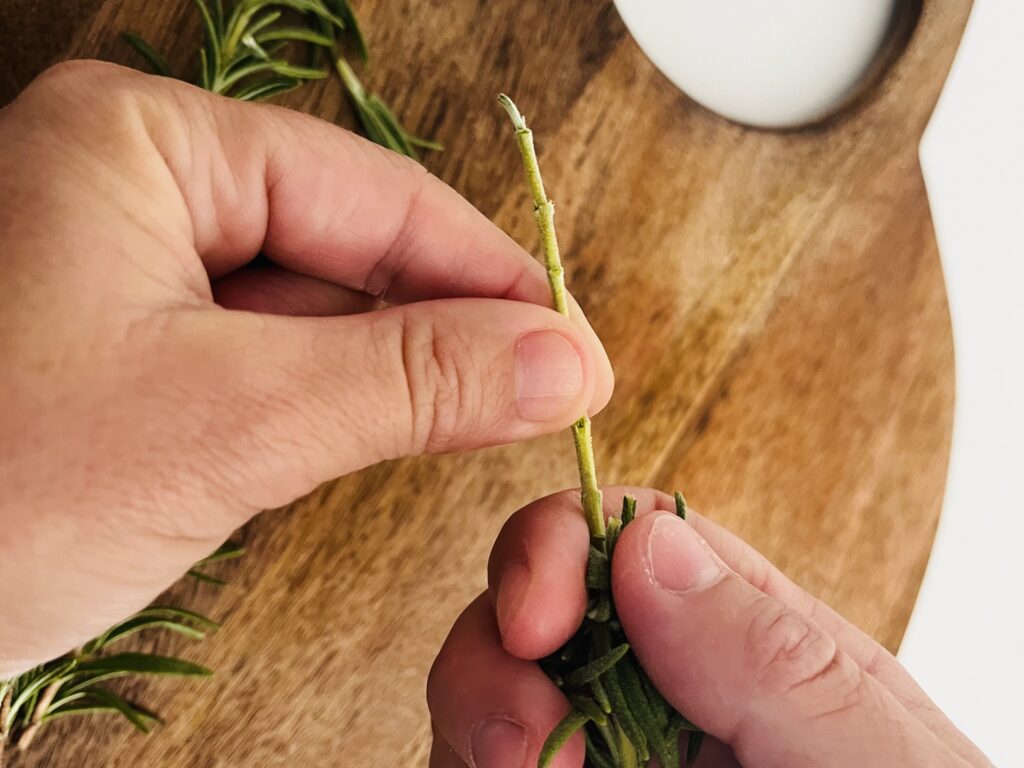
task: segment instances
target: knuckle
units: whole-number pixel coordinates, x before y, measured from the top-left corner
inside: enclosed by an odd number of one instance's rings
[[[30,87],[54,89],[60,91],[80,88],[83,84],[95,82],[100,79],[108,79],[112,74],[121,72],[123,68],[106,62],[88,59],[72,59],[57,63],[49,67],[37,76]]]
[[[465,370],[472,358],[467,346],[455,331],[430,320],[404,322],[402,328],[402,361],[408,387],[409,401],[411,447],[414,452],[442,452],[453,448],[456,437],[465,423],[473,418],[477,397]]]
[[[748,657],[752,662],[755,674],[761,685],[768,693],[782,695],[802,686],[810,684],[828,674],[837,661],[837,648],[834,640],[805,617],[767,597],[761,597],[755,606],[754,619],[749,623],[746,640]]]
[[[61,62],[52,66],[36,77],[18,98],[20,103],[33,105],[42,113],[58,118],[63,118],[70,124],[81,126],[84,120],[90,120],[85,124],[109,125],[112,113],[119,113],[130,107],[137,110],[137,95],[142,89],[138,86],[146,77],[140,73],[111,63],[84,59],[75,59]]]
[[[20,109],[65,135],[76,136],[89,145],[106,139],[116,133],[126,135],[139,126],[144,113],[147,77],[139,72],[106,62],[75,59],[55,64],[42,73],[21,93],[16,101]]]

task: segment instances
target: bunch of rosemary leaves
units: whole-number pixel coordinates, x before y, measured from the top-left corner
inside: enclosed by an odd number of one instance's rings
[[[198,71],[191,82],[215,93],[247,101],[263,100],[294,89],[306,82],[328,78],[332,67],[343,84],[364,133],[373,141],[401,154],[418,159],[418,149],[441,150],[441,145],[410,133],[380,98],[366,90],[346,56],[351,52],[364,66],[369,60],[369,50],[355,13],[347,0],[237,0],[226,8],[221,0],[193,0],[201,19],[204,39],[198,54]],[[156,74],[177,78],[166,58],[142,38],[132,33],[124,33],[123,37],[146,61]]]
[[[639,768],[656,758],[663,768],[675,768],[681,764],[680,743],[685,733],[685,763],[692,763],[698,755],[704,734],[680,713],[676,712],[653,685],[630,648],[616,613],[611,588],[610,564],[620,532],[635,518],[636,499],[624,497],[621,517],[605,521],[596,474],[590,419],[584,415],[572,427],[581,484],[581,500],[591,539],[586,575],[589,598],[588,609],[579,630],[563,647],[539,663],[543,671],[566,695],[573,707],[547,738],[539,759],[539,768],[546,768],[569,739],[583,728],[588,762],[597,768]],[[545,192],[531,132],[516,105],[503,94],[498,99],[512,121],[534,204],[534,213],[543,246],[544,258],[555,309],[568,317],[567,296],[554,223],[554,205]],[[676,513],[685,520],[687,508],[682,494],[676,493]]]

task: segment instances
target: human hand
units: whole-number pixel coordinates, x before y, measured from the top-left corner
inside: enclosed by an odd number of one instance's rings
[[[553,312],[542,267],[449,188],[414,164],[321,121],[283,109],[227,101],[182,83],[96,62],[71,62],[48,71],[0,114],[0,252],[5,271],[0,290],[0,489],[0,679],[67,651],[145,605],[257,511],[287,503],[324,481],[388,458],[425,452],[457,451],[523,439],[567,427],[582,411],[601,409],[611,393],[612,375],[603,349],[575,306],[572,322]]]
[[[638,497],[638,516],[620,535],[612,561],[612,587],[618,614],[632,648],[651,679],[672,706],[709,733],[695,765],[705,768],[839,768],[869,766],[911,768],[990,766],[990,762],[936,707],[892,655],[830,608],[800,589],[753,549],[727,531],[696,514],[684,522],[672,513],[673,499],[653,491],[617,488],[604,491],[608,514],[628,491]],[[568,702],[533,661],[554,652],[570,638],[582,620],[586,605],[584,579],[589,541],[576,490],[543,498],[516,513],[505,525],[493,549],[488,569],[489,587],[457,620],[432,669],[427,694],[435,735],[430,768],[517,768],[536,765],[543,741],[568,710]],[[554,768],[579,768],[585,759],[582,736],[578,732],[553,761]]]

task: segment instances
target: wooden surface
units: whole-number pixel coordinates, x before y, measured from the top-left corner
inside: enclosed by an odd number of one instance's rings
[[[442,140],[449,149],[427,164],[524,244],[536,244],[515,148],[493,97],[507,89],[532,119],[550,192],[556,201],[570,284],[608,347],[618,375],[617,395],[595,423],[600,474],[605,480],[684,489],[695,506],[741,534],[801,582],[893,649],[898,645],[922,578],[943,494],[954,392],[951,338],[942,278],[916,150],[969,12],[969,0],[928,0],[906,52],[854,108],[822,129],[782,134],[753,132],[718,119],[679,94],[641,54],[608,1],[362,0],[359,4],[376,58],[369,79],[413,128]],[[433,655],[461,607],[483,587],[487,548],[503,521],[517,506],[575,481],[570,440],[560,434],[522,446],[391,463],[326,486],[283,512],[264,515],[243,533],[251,554],[223,569],[232,582],[226,590],[180,585],[175,594],[227,622],[212,640],[179,650],[219,670],[213,682],[159,682],[137,692],[168,717],[166,726],[147,739],[108,719],[54,726],[18,766],[425,766],[429,731],[422,689]],[[194,51],[198,30],[190,3],[137,0],[6,0],[0,14],[0,98],[4,101],[55,57],[88,56],[136,62],[115,37],[119,29],[139,30],[165,50]],[[290,104],[329,119],[350,120],[337,85],[333,81],[292,96]]]

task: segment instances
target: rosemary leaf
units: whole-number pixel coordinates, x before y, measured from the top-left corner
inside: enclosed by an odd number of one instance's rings
[[[297,27],[281,27],[256,34],[256,40],[262,44],[273,41],[283,41],[302,42],[326,48],[332,47],[336,41],[333,37],[313,29]]]
[[[598,725],[606,725],[608,721],[606,714],[596,702],[591,698],[581,695],[571,695],[569,698],[571,704],[591,721]]]
[[[197,580],[198,581],[211,584],[217,586],[223,586],[227,583],[224,580],[217,578],[193,568],[186,572],[188,576]]]
[[[245,554],[245,549],[241,545],[227,541],[216,550],[208,556],[198,561],[195,566],[203,566],[225,560],[239,558]]]
[[[638,725],[643,732],[651,752],[658,754],[661,764],[670,764],[665,762],[665,753],[671,750],[666,749],[664,730],[659,724],[658,717],[655,713],[643,689],[639,675],[634,667],[632,657],[617,666],[614,671],[617,677],[629,710],[633,715]]]
[[[205,47],[205,63],[208,69],[210,82],[215,82],[216,74],[221,70],[222,64],[220,34],[213,20],[210,9],[204,0],[193,0],[200,13],[204,29],[205,37],[204,43]]]
[[[677,490],[674,495],[675,501],[676,513],[681,519],[686,520],[688,508],[686,501],[682,493]]]
[[[10,731],[15,723],[26,713],[30,719],[35,699],[43,688],[56,681],[68,672],[74,665],[70,662],[63,662],[52,667],[42,666],[34,668],[15,681],[15,693],[12,699],[4,726],[4,730]]]
[[[419,160],[419,150],[442,150],[440,143],[410,133],[380,98],[366,90],[342,55],[352,48],[363,65],[370,59],[367,43],[355,12],[347,0],[234,0],[225,7],[221,0],[192,0],[201,20],[203,41],[198,53],[199,69],[195,79],[196,84],[215,93],[246,101],[265,100],[298,87],[305,83],[326,78],[330,71],[323,66],[323,53],[329,52],[363,131],[371,140],[401,154]],[[165,59],[138,36],[125,34],[125,39],[155,72],[172,76]],[[296,64],[295,57],[301,54],[305,48],[304,64]]]
[[[700,750],[704,737],[704,733],[700,731],[690,732],[686,753],[686,760],[687,764],[691,764],[695,762]]]
[[[364,64],[369,62],[369,52],[367,44],[356,15],[347,0],[333,0],[336,15],[344,22],[346,30],[352,37],[358,54]]]
[[[635,519],[637,507],[637,500],[634,496],[625,495],[623,498],[623,505],[621,515],[622,526],[624,527]]]
[[[649,754],[646,736],[635,715],[631,709],[616,674],[608,672],[601,679],[603,685],[608,694],[612,707],[612,713],[623,733],[623,738],[628,740],[634,749],[637,757],[645,763],[649,758]]]
[[[610,591],[611,587],[610,564],[607,555],[596,547],[590,546],[586,570],[586,584],[591,590]]]
[[[244,101],[262,101],[272,97],[295,89],[301,85],[301,80],[281,77],[258,82],[242,89],[234,94],[234,98]]]
[[[629,651],[629,644],[621,644],[570,674],[566,678],[566,686],[570,688],[579,688],[600,677],[614,667]]]
[[[192,677],[206,677],[214,674],[211,670],[183,659],[152,654],[132,652],[110,655],[79,663],[73,671],[74,676],[95,674],[102,675],[104,679],[132,674],[164,675]]]
[[[610,756],[606,756],[602,750],[589,733],[585,732],[585,738],[587,757],[589,761],[593,764],[594,768],[617,768],[616,764],[617,758]]]
[[[55,701],[39,721],[45,723],[61,717],[93,713],[111,713],[121,715],[140,731],[149,734],[153,724],[161,722],[157,716],[116,694],[100,688],[75,693]]]
[[[591,680],[590,686],[592,693],[605,714],[611,714],[612,708],[607,693],[604,688],[599,679]]]
[[[172,69],[164,56],[158,52],[143,39],[137,35],[130,32],[122,32],[121,37],[128,44],[148,63],[154,74],[169,77],[174,77]]]
[[[204,639],[208,632],[218,629],[219,625],[200,614],[171,606],[152,606],[141,611],[107,631],[88,647],[89,652],[96,652],[105,648],[116,642],[143,630],[152,629],[165,629],[198,640]]]
[[[557,754],[568,741],[589,719],[587,715],[573,708],[552,731],[547,738],[542,748],[538,763],[538,768],[547,768]]]

